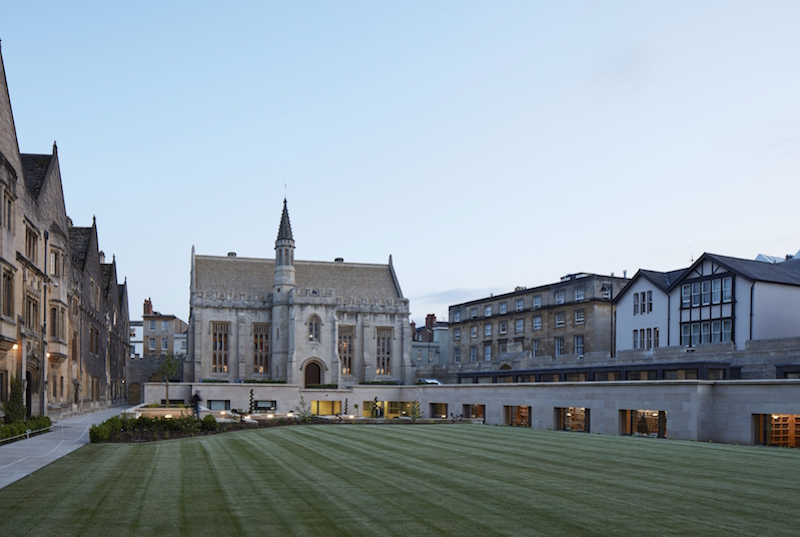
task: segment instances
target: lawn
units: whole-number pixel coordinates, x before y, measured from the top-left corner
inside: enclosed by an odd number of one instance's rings
[[[239,432],[155,443],[90,445],[0,491],[0,535],[299,535],[306,536],[542,535],[546,536],[681,535],[719,536],[800,535],[800,450],[760,448],[472,425],[439,425],[435,426],[298,426]]]

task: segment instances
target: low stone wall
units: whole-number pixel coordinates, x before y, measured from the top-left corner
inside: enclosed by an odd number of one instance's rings
[[[556,428],[555,409],[573,407],[590,409],[590,433],[620,435],[620,411],[645,409],[667,412],[667,436],[675,439],[745,444],[753,444],[753,414],[800,414],[800,380],[684,381],[625,381],[594,383],[483,384],[398,386],[360,385],[348,390],[305,390],[293,385],[243,384],[170,384],[170,399],[181,398],[189,402],[193,393],[198,390],[205,403],[209,400],[230,400],[230,408],[248,409],[251,389],[255,400],[276,401],[276,413],[295,411],[300,405],[301,396],[308,406],[313,401],[340,401],[343,409],[347,401],[348,414],[360,415],[367,401],[386,401],[419,402],[423,420],[431,419],[432,404],[447,404],[447,415],[461,415],[464,405],[485,405],[485,423],[495,425],[504,424],[504,406],[530,406],[531,426],[540,429]],[[147,384],[145,392],[148,404],[163,399],[164,384]]]

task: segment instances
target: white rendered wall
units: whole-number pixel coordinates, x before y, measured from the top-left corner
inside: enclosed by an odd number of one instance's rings
[[[800,336],[800,287],[769,283],[757,282],[753,291],[753,320],[752,339],[756,340],[786,338]]]
[[[633,330],[659,328],[660,347],[667,346],[668,308],[668,296],[645,278],[640,277],[627,288],[624,294],[616,305],[616,351],[633,350]],[[650,313],[634,315],[634,294],[646,293],[652,290],[653,298],[653,311]]]

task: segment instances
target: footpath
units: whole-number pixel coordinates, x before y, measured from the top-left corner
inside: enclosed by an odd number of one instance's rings
[[[0,444],[0,489],[5,487],[31,474],[89,443],[89,428],[93,425],[101,423],[111,417],[120,413],[126,407],[114,407],[64,419],[53,424],[49,432],[28,438]]]

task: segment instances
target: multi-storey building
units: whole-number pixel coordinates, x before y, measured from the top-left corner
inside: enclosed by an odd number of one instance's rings
[[[415,366],[442,365],[448,364],[450,360],[450,340],[448,332],[448,323],[444,321],[437,321],[435,314],[427,314],[424,326],[418,327],[412,321],[413,342],[412,340],[411,356]]]
[[[186,335],[188,324],[171,314],[163,314],[153,310],[152,300],[148,298],[144,300],[142,321],[134,321],[141,325],[141,338],[142,343],[141,354],[128,356],[126,383],[128,387],[128,396],[130,404],[137,404],[141,401],[143,384],[152,381],[160,382],[162,378],[157,374],[158,367],[169,354],[178,362],[177,375],[169,380],[176,382],[183,381],[186,353]]]
[[[624,278],[583,273],[566,275],[557,283],[531,288],[518,287],[514,292],[480,299],[449,307],[452,364],[463,365],[485,363],[491,364],[490,369],[517,369],[534,367],[538,364],[548,364],[570,357],[582,358],[594,354],[611,354],[613,336],[611,318],[611,304],[613,296],[619,292],[628,280]]]
[[[640,270],[615,301],[616,335],[619,362],[638,369],[634,378],[661,379],[780,378],[800,374],[800,325],[795,321],[800,315],[800,260],[790,259],[776,264],[774,258],[761,255],[756,261],[706,253],[688,268],[667,273]]]
[[[55,415],[96,406],[109,405],[124,398],[124,359],[128,352],[127,284],[117,284],[116,263],[106,264],[98,247],[96,224],[88,228],[75,228],[65,209],[57,148],[55,143],[51,154],[21,154],[18,147],[3,63],[0,55],[0,224],[0,269],[3,278],[0,287],[0,398],[7,399],[12,375],[24,382],[26,407],[29,413]]]

